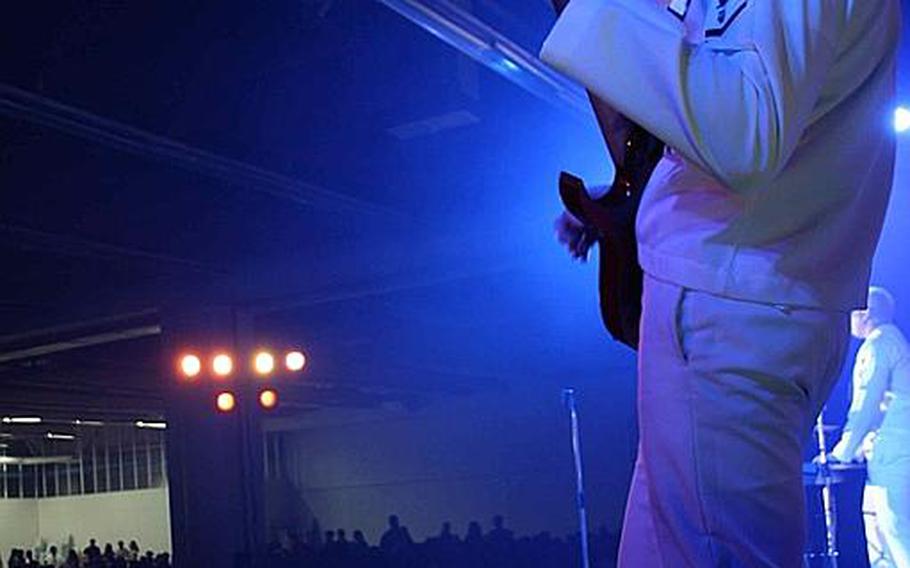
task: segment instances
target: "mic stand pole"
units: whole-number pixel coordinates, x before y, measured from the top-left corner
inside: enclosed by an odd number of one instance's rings
[[[583,474],[579,425],[574,388],[563,388],[563,399],[569,412],[571,427],[571,436],[576,478],[576,505],[579,519],[581,563],[581,568],[590,568],[589,547],[588,528],[584,492]]]
[[[823,480],[822,497],[826,534],[826,547],[823,557],[828,568],[838,568],[838,561],[839,553],[837,545],[837,516],[836,503],[833,491],[834,480],[826,444],[826,438],[823,419],[824,411],[821,411],[817,419],[816,430],[816,439],[819,451],[817,460],[820,474]]]

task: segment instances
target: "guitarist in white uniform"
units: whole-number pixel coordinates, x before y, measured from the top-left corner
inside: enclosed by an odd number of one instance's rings
[[[620,550],[620,565],[626,568],[739,566],[800,567],[805,537],[800,447],[841,368],[849,335],[849,311],[865,306],[871,264],[888,202],[893,173],[895,141],[887,119],[893,111],[896,55],[901,17],[899,0],[569,0],[543,47],[541,59],[584,85],[595,100],[656,136],[668,148],[643,193],[637,220],[638,259],[645,274],[639,342],[639,451],[630,492]],[[578,254],[580,225],[564,216],[557,229]]]

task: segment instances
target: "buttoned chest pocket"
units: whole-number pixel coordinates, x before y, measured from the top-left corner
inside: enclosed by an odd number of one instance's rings
[[[752,44],[753,23],[752,4],[758,0],[706,0],[707,4],[705,18],[704,41],[714,47],[730,46],[732,48],[745,46]]]

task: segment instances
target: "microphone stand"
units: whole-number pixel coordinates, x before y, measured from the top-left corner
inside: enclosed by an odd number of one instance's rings
[[[814,556],[821,557],[828,568],[838,568],[838,561],[839,553],[837,543],[837,514],[836,503],[833,491],[834,479],[828,452],[823,417],[825,411],[821,411],[817,419],[816,428],[816,439],[818,447],[818,454],[817,459],[820,478],[823,480],[822,490],[822,497],[826,534],[826,545],[824,554],[810,555],[810,557]]]
[[[563,400],[569,412],[571,428],[571,437],[576,479],[576,505],[579,519],[580,535],[581,568],[590,568],[588,528],[584,492],[583,474],[579,425],[574,388],[563,388]]]

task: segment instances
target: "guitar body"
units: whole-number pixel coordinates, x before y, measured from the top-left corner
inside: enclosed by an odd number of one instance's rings
[[[606,328],[613,338],[637,351],[642,307],[643,271],[638,261],[635,223],[642,195],[654,169],[663,155],[664,144],[645,129],[629,120],[614,109],[605,101],[598,99],[589,92],[589,98],[605,142],[616,167],[616,174],[610,190],[597,200],[591,199],[582,180],[564,171],[560,177],[560,195],[565,208],[585,225],[582,239],[599,245],[599,283],[601,315]],[[555,12],[560,15],[570,0],[550,0]]]
[[[601,316],[607,330],[614,338],[635,350],[638,346],[643,286],[643,271],[638,261],[635,223],[644,189],[663,153],[663,144],[642,128],[633,125],[627,140],[625,158],[617,169],[613,185],[608,192],[596,200],[590,197],[582,180],[566,172],[561,173],[559,185],[560,197],[566,209],[585,225],[586,238],[599,244],[599,283]]]

